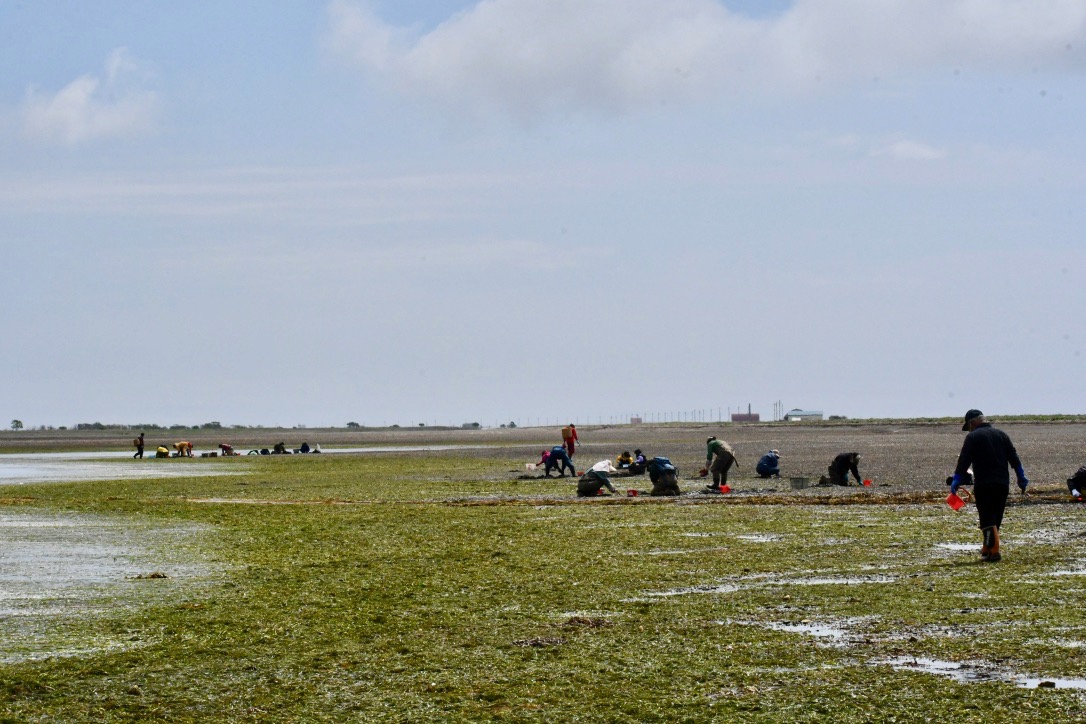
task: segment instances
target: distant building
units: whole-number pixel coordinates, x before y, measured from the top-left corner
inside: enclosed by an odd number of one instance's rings
[[[752,413],[751,406],[748,402],[748,411],[745,413],[731,413],[731,422],[760,422],[760,413]]]
[[[822,411],[792,409],[784,415],[784,420],[792,422],[817,421],[821,421],[825,418]]]
[[[638,425],[643,423],[643,418],[634,416],[630,418],[630,424],[634,425]]]

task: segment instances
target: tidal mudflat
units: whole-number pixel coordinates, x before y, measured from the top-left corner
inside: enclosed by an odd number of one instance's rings
[[[112,516],[0,508],[0,625],[5,633],[0,638],[0,661],[12,662],[30,658],[83,654],[126,647],[133,641],[97,636],[65,636],[65,621],[116,613],[120,608],[154,604],[174,596],[196,581],[207,579],[213,567],[199,559],[197,540],[208,532],[207,526],[181,525]]]
[[[264,457],[222,462],[233,475],[29,484],[0,490],[0,506],[23,543],[39,535],[38,561],[64,561],[68,571],[43,598],[25,600],[6,622],[49,621],[50,627],[6,640],[17,655],[0,664],[0,715],[18,719],[93,720],[110,719],[581,720],[968,720],[1010,718],[1019,721],[1081,720],[1086,716],[1086,627],[1071,605],[1082,598],[1082,507],[1061,496],[1054,473],[1073,452],[1065,427],[1054,431],[1057,462],[1042,462],[1048,447],[1034,446],[1036,494],[1012,499],[1004,527],[1004,560],[996,565],[980,563],[974,510],[950,511],[937,466],[954,457],[960,433],[884,430],[819,430],[817,448],[830,451],[870,438],[894,464],[929,469],[927,488],[896,477],[886,490],[776,491],[740,473],[732,483],[743,496],[700,496],[687,478],[680,499],[606,498],[577,500],[569,479],[521,479],[524,458],[539,451],[539,440],[523,445],[406,453]],[[684,471],[698,462],[700,430],[665,430],[640,447],[674,448]],[[791,459],[824,457],[796,430]],[[586,461],[615,446],[600,438],[629,431],[598,431]],[[1024,440],[1046,439],[1042,425]],[[64,526],[80,532],[58,540]],[[982,672],[960,679],[945,672]]]

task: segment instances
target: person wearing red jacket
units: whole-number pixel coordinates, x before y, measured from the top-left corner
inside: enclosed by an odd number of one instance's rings
[[[575,448],[576,444],[579,440],[575,424],[571,423],[562,429],[563,446],[565,447],[569,456],[572,457],[575,452]]]

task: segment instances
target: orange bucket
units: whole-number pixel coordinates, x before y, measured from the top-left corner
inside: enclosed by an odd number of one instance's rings
[[[955,511],[959,510],[965,505],[965,501],[961,499],[958,495],[952,493],[947,496],[946,501],[949,506]]]

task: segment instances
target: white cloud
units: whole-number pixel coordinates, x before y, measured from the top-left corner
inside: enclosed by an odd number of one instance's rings
[[[845,82],[927,71],[937,67],[1030,70],[1038,66],[1083,68],[1086,43],[1086,2],[1074,0],[797,0],[786,13],[760,20],[729,12],[719,0],[484,0],[428,32],[419,35],[382,23],[367,5],[351,0],[336,0],[328,7],[331,25],[329,47],[402,92],[431,97],[462,108],[495,107],[521,117],[559,110],[623,111],[686,98],[738,98],[753,93],[774,95],[807,92]]]
[[[903,160],[913,160],[924,161],[937,160],[947,157],[947,152],[918,141],[902,139],[894,141],[872,150],[871,156],[883,156]]]
[[[125,138],[145,133],[152,128],[157,105],[157,95],[140,87],[146,77],[140,66],[122,47],[111,53],[106,60],[104,78],[87,74],[74,80],[55,94],[42,93],[32,88],[28,90],[22,111],[23,130],[26,137],[44,141],[74,145],[90,140],[114,137]]]

